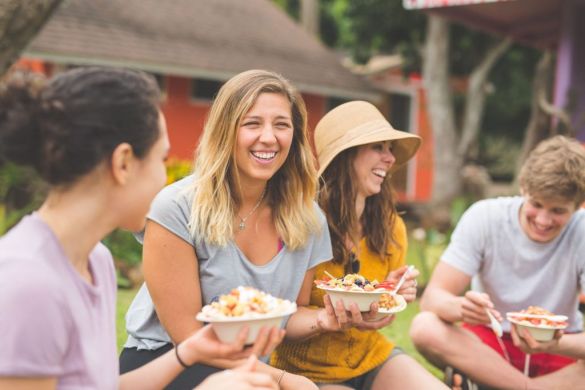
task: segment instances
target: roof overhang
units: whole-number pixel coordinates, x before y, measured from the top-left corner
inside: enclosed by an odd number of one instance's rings
[[[223,81],[243,71],[251,69],[265,69],[279,73],[291,80],[298,89],[306,93],[349,99],[377,100],[377,91],[363,79],[343,67],[336,54],[303,29],[273,2],[264,0],[164,0],[67,0],[55,13],[26,49],[24,55],[63,64],[123,66],[178,76],[213,79]]]
[[[404,8],[413,10],[418,9],[436,15],[442,16],[450,20],[497,35],[509,37],[518,42],[541,49],[556,49],[560,38],[562,12],[564,0],[403,0]]]
[[[143,61],[135,61],[113,58],[78,56],[67,54],[61,54],[53,52],[45,52],[28,48],[24,51],[23,55],[28,58],[52,62],[56,64],[86,66],[97,66],[120,67],[136,69],[149,72],[192,78],[208,79],[222,81],[226,81],[238,73],[222,70],[213,70],[197,68],[192,66],[188,66],[172,65],[164,63],[150,63]],[[378,91],[372,88],[370,92],[362,90],[347,89],[307,83],[291,79],[294,83],[296,88],[303,93],[338,97],[350,100],[365,100],[376,102],[380,100],[381,96]]]

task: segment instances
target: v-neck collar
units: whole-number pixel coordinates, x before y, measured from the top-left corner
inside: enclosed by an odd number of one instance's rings
[[[264,268],[269,266],[278,260],[279,257],[283,254],[286,249],[286,245],[284,243],[278,252],[266,263],[261,265],[256,264],[249,259],[237,244],[234,239],[233,241],[232,239],[231,243],[240,256],[249,264],[254,267],[260,268]]]

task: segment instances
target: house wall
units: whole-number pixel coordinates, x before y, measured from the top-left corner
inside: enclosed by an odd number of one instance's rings
[[[416,166],[415,185],[416,190],[411,200],[417,202],[426,202],[430,201],[432,194],[433,172],[434,172],[433,163],[434,145],[432,129],[428,117],[426,93],[422,87],[417,89],[418,100],[417,111],[417,118],[418,126],[417,133],[422,139],[422,143],[415,159]]]
[[[166,118],[171,146],[170,156],[181,159],[192,159],[194,151],[202,133],[204,124],[212,101],[194,100],[191,96],[191,79],[182,77],[168,76],[165,79],[165,99],[162,108]],[[302,94],[307,108],[311,144],[313,139],[312,133],[316,125],[325,112],[326,98],[322,96],[310,94]]]
[[[325,115],[326,111],[326,106],[327,100],[325,97],[311,94],[302,94],[303,99],[305,102],[307,109],[307,124],[309,132],[309,138],[313,152],[316,154],[316,150],[314,144],[314,131],[316,126],[321,118]]]
[[[167,76],[165,79],[165,99],[162,106],[162,109],[167,121],[168,132],[171,145],[170,156],[176,158],[186,160],[191,160],[203,128],[204,122],[210,105],[209,102],[193,101],[191,98],[191,80],[183,77]]]
[[[394,173],[393,178],[394,187],[397,191],[398,200],[402,202],[414,202],[425,203],[430,201],[432,193],[433,167],[433,147],[432,130],[427,115],[427,102],[421,78],[415,74],[405,77],[399,69],[393,68],[370,76],[370,81],[379,89],[391,94],[401,94],[409,96],[411,101],[410,110],[410,128],[399,129],[419,135],[422,139],[421,147],[415,156],[404,166]],[[387,99],[379,105],[380,110],[387,115],[390,111],[390,101]],[[392,118],[388,119],[392,124]]]

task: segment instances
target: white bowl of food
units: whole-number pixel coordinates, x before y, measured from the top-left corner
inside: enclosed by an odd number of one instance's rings
[[[556,330],[560,330],[565,329],[568,325],[568,317],[563,315],[556,315],[542,308],[535,306],[530,306],[529,308],[518,312],[510,312],[506,313],[506,317],[511,323],[516,325],[520,329],[526,329],[536,341],[549,341],[553,339]]]
[[[331,298],[333,305],[336,305],[338,301],[342,302],[346,310],[350,310],[351,305],[355,303],[361,312],[369,312],[372,303],[378,302],[383,294],[389,293],[393,286],[387,282],[380,283],[376,280],[370,281],[361,275],[357,274],[349,274],[339,278],[332,277],[315,281],[316,287],[325,291]]]
[[[277,298],[251,287],[238,287],[228,294],[220,296],[219,300],[203,307],[201,312],[197,314],[196,319],[203,322],[211,324],[218,338],[225,343],[231,343],[235,341],[239,333],[244,326],[250,327],[245,344],[254,344],[259,332],[262,327],[282,327],[283,321],[286,317],[296,312],[296,304],[287,300]]]

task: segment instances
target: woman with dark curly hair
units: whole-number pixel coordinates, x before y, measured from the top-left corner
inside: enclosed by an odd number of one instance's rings
[[[149,365],[120,377],[116,355],[116,277],[112,256],[100,240],[117,227],[137,231],[142,229],[151,201],[166,181],[165,161],[169,148],[165,120],[159,108],[159,92],[156,82],[144,73],[122,69],[82,68],[61,73],[46,85],[37,77],[16,74],[0,92],[0,161],[32,166],[50,186],[47,197],[40,209],[26,217],[0,239],[0,329],[1,339],[0,364],[0,389],[113,389],[120,388],[161,389],[186,367],[206,358],[240,358],[263,351],[268,341],[265,337],[252,348],[244,350],[245,329],[233,345],[221,344],[209,326],[196,332]],[[252,360],[242,371],[233,371],[210,378],[200,389],[237,388],[243,384],[275,390],[276,385],[268,375],[254,373]]]

